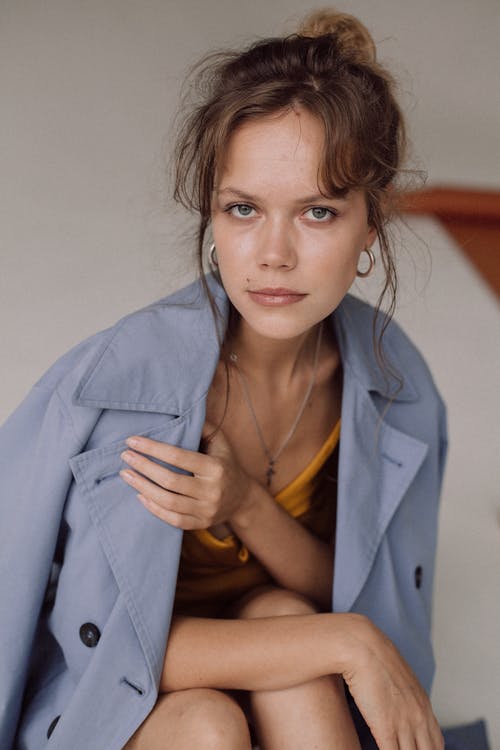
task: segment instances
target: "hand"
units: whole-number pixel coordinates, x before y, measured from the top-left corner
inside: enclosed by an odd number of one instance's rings
[[[380,750],[444,750],[444,741],[428,697],[409,666],[394,645],[370,620],[362,616],[358,619],[359,627],[354,629],[354,640],[351,644],[349,666],[342,675],[358,707],[369,727]]]
[[[214,427],[206,422],[202,434],[207,453],[196,452],[143,437],[133,437],[135,450],[128,449],[121,457],[132,469],[120,473],[121,477],[138,491],[138,498],[149,511],[167,523],[185,530],[208,528],[219,523],[229,522],[235,513],[243,509],[250,496],[250,489],[254,480],[245,473],[238,463],[232,449],[223,432],[219,429],[212,438],[207,439]],[[148,459],[145,454],[191,473],[182,474],[162,466]]]

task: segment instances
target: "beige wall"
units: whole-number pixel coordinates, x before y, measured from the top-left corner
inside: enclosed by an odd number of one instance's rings
[[[168,131],[184,70],[199,54],[217,45],[239,44],[259,34],[280,33],[285,19],[294,19],[316,4],[295,0],[255,0],[247,4],[228,0],[72,0],[0,0],[0,162],[0,327],[2,395],[1,421],[54,358],[85,336],[112,323],[117,317],[170,291],[191,277],[189,222],[183,214],[167,215],[168,192],[163,171],[171,140]],[[492,348],[498,313],[492,299],[434,224],[415,223],[434,255],[434,276],[426,287],[423,282],[428,262],[420,241],[408,234],[402,263],[403,293],[399,314],[428,357],[449,403],[452,444],[443,508],[435,626],[439,668],[434,697],[442,721],[463,721],[487,714],[496,744],[500,748],[499,700],[500,672],[497,624],[500,620],[498,589],[498,460],[493,453],[496,426],[491,417],[496,396]],[[500,5],[497,0],[352,0],[337,7],[359,14],[375,35],[381,58],[389,62],[399,79],[419,165],[427,169],[431,181],[498,187],[500,142],[498,86],[498,40],[500,36]]]

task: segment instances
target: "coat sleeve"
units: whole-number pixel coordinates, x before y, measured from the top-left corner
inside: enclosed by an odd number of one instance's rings
[[[0,429],[0,744],[1,750],[11,750],[20,714],[35,632],[49,577],[63,509],[71,480],[68,461],[77,443],[72,427],[70,416],[57,391],[36,384],[25,399]]]

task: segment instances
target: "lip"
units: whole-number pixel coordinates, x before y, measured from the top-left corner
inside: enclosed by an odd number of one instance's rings
[[[283,306],[297,303],[306,297],[306,293],[302,293],[286,288],[266,288],[253,291],[248,289],[248,293],[251,299],[259,305],[272,307]]]
[[[274,296],[272,295],[281,296],[294,295],[301,296],[305,296],[304,293],[299,292],[299,291],[287,288],[262,288],[264,289],[250,290],[252,294],[262,294],[268,296]]]

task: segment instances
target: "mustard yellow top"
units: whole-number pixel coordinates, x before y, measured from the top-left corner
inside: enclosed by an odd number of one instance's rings
[[[177,614],[188,614],[196,616],[217,616],[226,606],[257,586],[272,582],[271,577],[262,565],[233,534],[219,540],[207,529],[184,532],[174,609]],[[275,501],[323,540],[333,540],[336,508],[336,450],[340,434],[340,419],[318,452],[301,473],[275,496]]]

